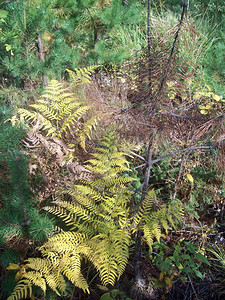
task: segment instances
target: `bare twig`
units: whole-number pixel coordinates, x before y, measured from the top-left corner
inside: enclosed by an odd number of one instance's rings
[[[139,158],[142,160],[146,163],[147,163],[146,159],[143,157],[133,152],[128,153]]]
[[[131,169],[132,170],[133,170],[144,167],[145,165],[146,167],[146,163],[142,164],[138,166]]]
[[[191,286],[196,298],[194,299],[199,300],[199,298],[198,297],[195,289],[192,281],[189,275],[188,274],[189,281],[191,285]]]
[[[225,117],[225,115],[223,114],[220,115],[212,118],[206,118],[192,117],[179,115],[170,113],[166,113],[162,112],[163,113],[159,113],[149,114],[152,116],[160,115],[165,116],[177,118],[185,119],[185,120],[198,121],[206,122],[211,121],[224,119]]]
[[[162,74],[164,74],[162,78],[161,83],[160,83],[158,91],[155,98],[155,101],[157,101],[160,97],[163,91],[164,86],[167,80],[168,73],[170,68],[171,64],[175,49],[177,41],[178,41],[179,34],[186,10],[187,6],[187,3],[185,2],[183,2],[182,7],[183,7],[179,24],[178,23],[178,28],[175,34],[174,40],[173,43],[171,50],[170,55],[167,62],[164,73]]]
[[[188,151],[201,150],[209,150],[213,149],[217,147],[217,143],[216,145],[204,146],[197,146],[186,148],[181,149],[167,154],[156,159],[152,161],[152,164],[154,164],[164,159],[165,158],[172,156],[176,154],[177,154]]]

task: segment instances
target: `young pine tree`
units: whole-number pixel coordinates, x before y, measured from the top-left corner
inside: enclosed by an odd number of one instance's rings
[[[40,214],[35,205],[34,197],[29,188],[29,179],[28,162],[26,154],[22,150],[22,145],[21,140],[25,135],[25,128],[12,126],[10,121],[6,121],[10,118],[10,111],[2,106],[0,109],[0,193],[0,265],[3,270],[11,263],[17,263],[26,256],[28,252],[34,250],[33,245],[46,239],[51,231],[53,224],[51,220],[44,214]],[[6,274],[6,276],[1,283],[1,293],[0,298],[5,299],[9,294],[15,285],[15,281],[11,275]]]

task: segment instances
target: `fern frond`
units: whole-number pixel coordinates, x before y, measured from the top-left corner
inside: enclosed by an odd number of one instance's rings
[[[75,278],[75,286],[76,286],[89,294],[90,294],[90,290],[89,289],[88,284],[82,273],[78,273],[80,274]]]
[[[56,206],[43,208],[46,210],[51,213],[58,216],[59,217],[68,225],[72,226],[72,228],[79,228],[80,224],[83,224],[82,228],[84,229],[84,227],[85,223],[87,227],[90,227],[88,231],[89,233],[93,225],[94,222],[95,224],[95,214],[93,213],[89,210],[81,206],[75,205],[72,203],[64,201],[56,201],[52,203],[58,205]],[[95,207],[95,212],[97,209],[97,207]],[[94,209],[94,206],[92,206],[92,209]]]
[[[158,220],[152,223],[152,231],[154,234],[154,235],[158,242],[160,242],[160,239],[162,235],[161,228]]]
[[[153,240],[153,236],[152,231],[146,223],[143,227],[144,237],[144,238],[146,241],[150,249],[151,252],[152,250]]]
[[[31,282],[28,280],[23,280],[23,279],[19,281],[19,282],[14,289],[14,290],[11,294],[7,299],[8,300],[17,300],[29,297],[33,296],[32,295],[32,291]]]
[[[26,267],[27,267],[34,270],[38,271],[39,270],[44,273],[48,273],[48,272],[51,267],[51,265],[49,261],[44,260],[40,258],[31,258],[27,259],[26,263]]]
[[[76,87],[76,86],[86,84],[90,84],[91,82],[91,76],[99,66],[98,64],[97,66],[93,66],[85,67],[81,69],[79,69],[75,68],[74,71],[67,69],[66,70],[68,73],[73,86]]]
[[[56,254],[57,253],[66,253],[72,249],[74,249],[74,246],[77,246],[83,243],[87,239],[86,235],[80,233],[72,232],[64,232],[52,237],[39,248],[41,252],[45,255],[49,255],[49,249],[54,250]],[[90,250],[89,247],[87,252]]]
[[[91,197],[91,199],[92,199],[96,202],[97,202],[101,201],[102,197],[101,193],[96,189],[88,185],[81,185],[77,184],[76,187],[77,190],[84,195]]]
[[[20,116],[20,120],[23,121],[23,120],[32,121],[32,122],[37,120],[38,115],[37,112],[29,111],[25,109],[20,108],[19,110],[18,108],[18,112]]]
[[[59,296],[61,296],[57,289],[57,288],[61,290],[62,292],[65,291],[66,285],[66,284],[64,280],[64,285],[59,285],[59,281],[60,283],[62,282],[58,280],[58,271],[56,274],[52,273],[53,274],[49,274],[49,273],[45,275],[45,279],[50,288]]]
[[[146,219],[146,215],[147,216],[150,214],[153,202],[155,198],[155,194],[154,190],[149,190],[147,194],[140,207],[139,210],[134,219],[134,223],[137,225],[141,224],[142,221]]]
[[[94,221],[95,217],[95,213],[97,210],[97,206],[92,205],[92,208],[93,212],[86,208],[81,206],[72,204],[71,203],[67,203],[65,204],[62,200],[61,204],[59,202],[58,205],[63,205],[61,206],[65,208],[66,208],[68,212],[68,214],[73,215],[74,220],[73,225],[77,222],[78,224],[81,223],[89,223],[90,227]]]
[[[29,106],[35,109],[39,112],[46,118],[51,121],[59,119],[57,114],[56,111],[47,106],[46,107],[46,103],[42,104],[32,104]]]
[[[166,233],[167,235],[168,233],[169,226],[167,220],[163,218],[163,219],[160,220],[162,226]]]
[[[46,282],[44,278],[43,278],[41,273],[32,271],[30,271],[26,273],[23,276],[23,278],[25,278],[29,280],[32,284],[33,285],[35,285],[41,288],[45,296],[46,292]]]
[[[100,117],[99,116],[95,116],[93,117],[84,123],[83,127],[80,131],[78,135],[78,141],[81,147],[86,151],[85,143],[86,139],[86,138],[90,139],[90,136],[93,129],[95,129],[97,123]]]
[[[105,285],[109,284],[113,285],[117,279],[121,276],[124,271],[128,261],[129,253],[129,248],[128,248],[130,240],[130,235],[125,231],[119,230],[114,229],[114,230],[109,232],[108,234],[102,233],[92,238],[91,242],[94,249],[94,259],[95,257],[94,263],[100,274],[101,281]]]
[[[69,191],[68,189],[68,194],[74,197],[74,201],[78,203],[86,208],[91,212],[96,212],[98,207],[93,200],[94,199],[89,199],[89,198],[81,194],[79,194],[77,188],[76,190],[76,186],[73,186]]]
[[[83,104],[77,100],[74,94],[69,92],[64,88],[63,84],[55,80],[52,80],[47,87],[46,91],[40,99],[36,101],[36,103],[32,104],[26,109],[19,109],[18,111],[21,120],[26,120],[32,124],[39,119],[41,122],[42,127],[41,130],[44,131],[47,136],[52,137],[57,137],[64,140],[73,128],[75,139],[81,146],[85,151],[85,142],[86,138],[90,138],[90,134],[92,130],[95,126],[98,118],[97,116],[93,117],[86,121],[81,120],[90,108],[89,106]],[[82,73],[85,78],[85,72],[89,73],[92,68],[88,69]]]
[[[65,132],[69,129],[71,129],[72,124],[74,124],[77,120],[77,118],[85,114],[86,112],[89,108],[88,106],[82,106],[80,107],[74,112],[66,118],[65,119],[63,122],[60,130],[62,131],[60,132]]]
[[[61,102],[59,106],[58,104],[59,110],[59,118],[62,120],[67,116],[71,114],[76,108],[82,105],[82,103],[78,102],[71,102],[71,98],[66,98],[67,101]]]

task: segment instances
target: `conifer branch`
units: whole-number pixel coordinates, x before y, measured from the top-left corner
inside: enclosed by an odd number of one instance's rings
[[[23,211],[24,223],[25,226],[28,225],[27,214],[26,208],[24,195],[23,192],[23,188],[21,180],[21,172],[19,162],[20,164],[20,159],[19,157],[15,157],[16,171],[17,172],[18,186],[20,197],[21,202]]]

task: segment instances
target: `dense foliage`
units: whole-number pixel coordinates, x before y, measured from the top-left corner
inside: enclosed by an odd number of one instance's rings
[[[225,270],[224,183],[224,95],[224,63],[224,1],[181,1],[159,0],[155,1],[129,0],[16,0],[0,1],[0,220],[0,299],[23,299],[116,299],[223,299],[225,292],[223,278]]]

